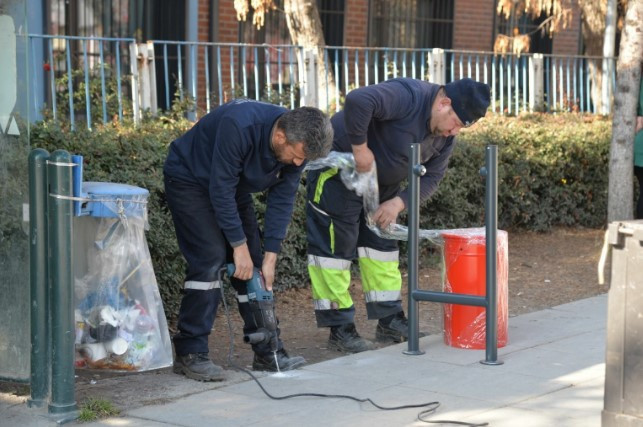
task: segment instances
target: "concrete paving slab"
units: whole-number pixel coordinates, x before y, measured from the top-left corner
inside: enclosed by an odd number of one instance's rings
[[[585,351],[579,351],[575,354],[570,352],[563,352],[553,349],[548,346],[543,346],[510,353],[503,358],[504,364],[500,369],[503,373],[510,372],[547,379],[555,379],[561,376],[568,374],[568,381],[574,382],[574,373],[580,373],[583,378],[586,374],[584,369],[604,362],[604,355],[597,354]]]
[[[596,408],[602,408],[603,404],[603,400],[604,378],[595,378],[593,379],[575,384],[557,393],[545,395],[526,400],[515,405],[516,408],[527,409],[534,411],[546,412],[551,416],[561,419],[585,420],[589,423],[585,425],[600,425],[600,412],[596,413]]]

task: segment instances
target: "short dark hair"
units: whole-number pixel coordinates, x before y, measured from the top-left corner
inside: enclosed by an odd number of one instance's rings
[[[303,142],[304,151],[307,160],[314,160],[326,156],[331,149],[333,138],[333,128],[327,115],[317,108],[311,107],[301,107],[289,111],[283,114],[279,119],[276,125],[280,129],[284,131],[288,143],[293,144]]]

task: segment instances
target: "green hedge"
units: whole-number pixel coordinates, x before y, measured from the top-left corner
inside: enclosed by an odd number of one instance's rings
[[[484,181],[478,172],[483,165],[486,144],[498,144],[499,151],[499,227],[507,229],[516,228],[545,231],[556,225],[601,226],[605,223],[607,196],[608,162],[611,122],[605,119],[567,114],[558,116],[537,114],[518,118],[491,117],[462,132],[450,163],[449,169],[436,194],[421,209],[421,227],[431,229],[482,226],[484,213]],[[111,124],[89,131],[81,129],[71,133],[50,122],[37,123],[31,130],[31,146],[50,150],[63,149],[84,155],[85,161],[84,180],[120,182],[144,187],[150,191],[149,217],[150,229],[147,236],[157,278],[168,316],[172,319],[178,311],[179,297],[183,279],[184,262],[177,247],[170,215],[165,202],[162,179],[162,167],[169,143],[192,125],[175,114],[147,121],[139,126]],[[304,188],[302,184],[298,192],[294,216],[278,264],[278,289],[307,286]],[[263,195],[255,197],[262,213]]]

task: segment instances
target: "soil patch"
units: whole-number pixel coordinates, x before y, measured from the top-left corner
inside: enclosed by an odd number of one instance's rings
[[[508,308],[510,317],[547,308],[607,292],[609,285],[598,286],[597,267],[605,231],[593,229],[560,228],[548,233],[520,232],[508,234]],[[287,291],[276,293],[276,310],[280,320],[281,334],[285,346],[290,354],[304,356],[310,364],[342,356],[344,354],[327,348],[328,328],[316,328],[311,289],[292,289]],[[220,308],[210,340],[210,351],[216,363],[228,366],[229,334],[224,310]],[[367,319],[359,275],[354,274],[350,290],[356,309],[355,321],[359,334],[368,339],[374,340],[377,321]],[[442,304],[421,301],[419,310],[421,331],[434,334],[443,332]],[[435,254],[435,259],[420,259],[419,289],[442,291],[442,272]],[[242,343],[242,325],[235,305],[230,310],[230,317],[235,336],[233,361],[241,366],[249,367],[252,362],[252,353],[247,344]],[[403,306],[406,307],[406,276],[403,272]]]

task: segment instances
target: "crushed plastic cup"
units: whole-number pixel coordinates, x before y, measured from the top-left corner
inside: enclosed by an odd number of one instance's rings
[[[114,340],[104,343],[105,348],[107,352],[115,355],[119,356],[123,354],[127,351],[128,347],[128,343],[125,339],[121,338],[115,338]]]
[[[79,349],[80,354],[86,359],[94,362],[107,358],[108,354],[104,344],[102,343],[88,343],[80,346]]]

